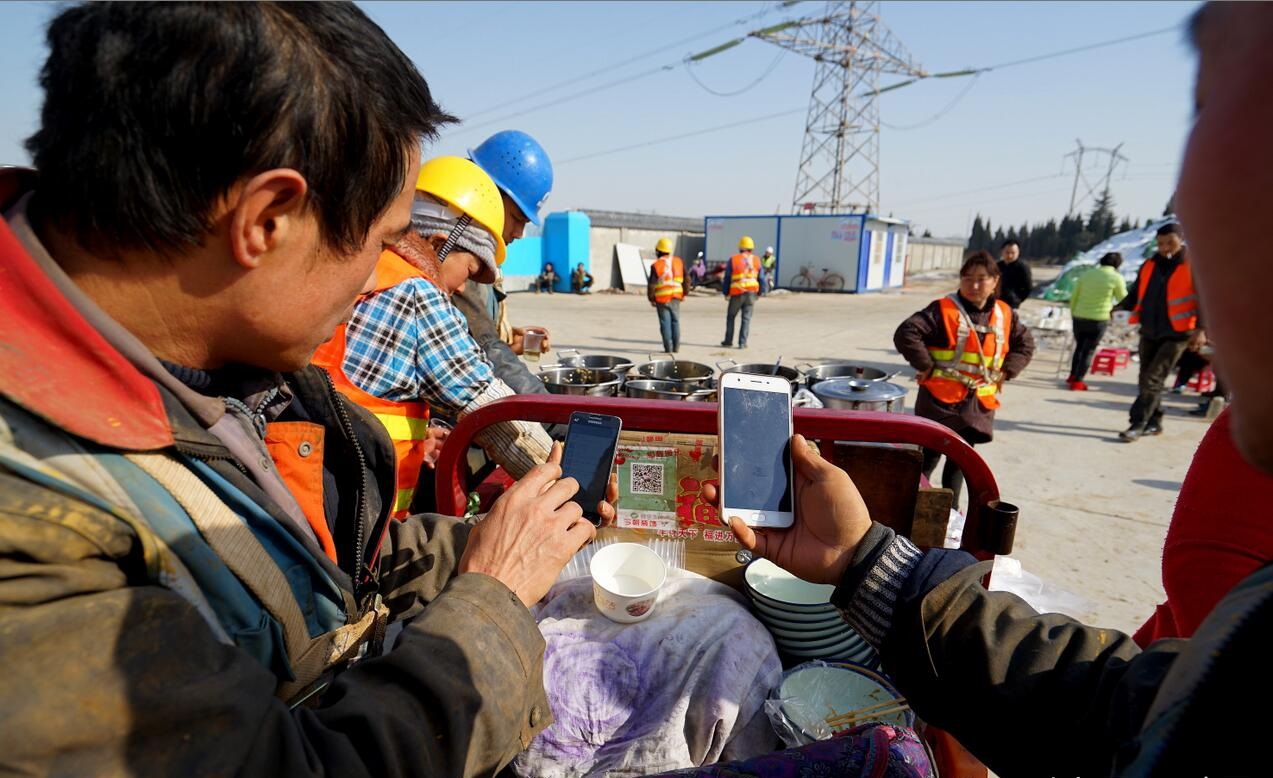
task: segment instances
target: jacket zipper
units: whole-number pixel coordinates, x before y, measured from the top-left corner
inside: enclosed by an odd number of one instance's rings
[[[357,567],[351,577],[355,602],[362,608],[360,597],[365,574],[371,572],[364,559],[364,535],[368,485],[366,460],[361,446],[357,439],[352,423],[343,405],[331,378],[325,370],[320,370],[329,391],[329,399],[335,407],[343,429],[354,450],[359,466],[360,487],[358,500],[355,545],[355,556]]]

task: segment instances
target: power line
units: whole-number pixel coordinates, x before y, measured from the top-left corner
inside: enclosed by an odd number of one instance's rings
[[[925,197],[898,204],[893,207],[908,206],[912,204],[953,198],[964,195],[996,190],[1025,184],[1054,179],[1063,178],[1066,173],[1061,172],[1053,174],[1029,178],[981,187]]]
[[[925,76],[913,78],[862,94],[863,96],[891,91],[931,78],[942,78],[981,74],[1065,56],[1151,37],[1179,30],[1178,24],[1164,28],[1080,46],[1021,59],[978,68],[967,68],[963,70],[932,74]]]
[[[717,125],[661,138],[653,139],[639,143],[613,148],[563,160],[553,164],[560,165],[664,143],[731,128],[736,128],[742,126],[750,126],[756,123],[794,114],[802,113],[807,109],[801,107],[793,109],[774,113],[758,117],[748,117],[742,120],[735,120],[725,124]]]
[[[686,70],[694,81],[703,89],[713,95],[721,97],[730,97],[739,95],[755,87],[772,73],[786,53],[786,49],[779,49],[778,53],[770,64],[760,76],[742,88],[731,92],[721,92],[713,89],[705,84],[695,73],[694,63],[688,63]]]
[[[894,125],[881,120],[880,125],[898,131],[908,131],[926,126],[940,119],[956,107],[977,83],[981,74],[977,73],[974,77],[949,103],[927,119],[920,122],[908,125]]]

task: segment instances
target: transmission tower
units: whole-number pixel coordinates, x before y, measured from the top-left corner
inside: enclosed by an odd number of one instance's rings
[[[1090,198],[1094,200],[1102,193],[1109,190],[1112,177],[1119,163],[1128,163],[1129,159],[1120,153],[1122,142],[1112,149],[1096,147],[1084,146],[1081,140],[1076,140],[1077,150],[1066,155],[1064,159],[1075,158],[1075,177],[1067,216],[1074,216],[1077,208]],[[1084,161],[1085,155],[1089,161],[1096,161],[1097,165],[1088,165],[1099,169],[1104,168],[1104,175],[1089,181],[1084,171]],[[1082,197],[1078,197],[1080,181],[1086,190]],[[1102,156],[1107,157],[1107,163],[1101,166],[1100,161]]]
[[[857,210],[879,212],[879,146],[880,124],[878,93],[880,75],[885,73],[916,77],[928,76],[880,20],[877,2],[853,2],[827,1],[825,15],[788,22],[751,35],[816,60],[816,67],[792,206],[795,213],[841,213]]]

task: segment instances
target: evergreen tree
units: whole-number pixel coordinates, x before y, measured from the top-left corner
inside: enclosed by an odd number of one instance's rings
[[[1113,197],[1107,187],[1102,193],[1094,206],[1086,226],[1086,232],[1092,236],[1092,243],[1081,250],[1084,250],[1110,237],[1114,230]]]
[[[929,229],[925,229],[922,236],[924,238],[932,238],[933,236],[930,230]]]
[[[975,251],[981,249],[986,240],[985,233],[985,227],[979,213],[974,220],[968,242],[968,248]]]
[[[1124,217],[1117,230],[1117,234],[1119,234],[1131,231],[1136,228],[1129,217]]]
[[[1007,239],[1002,227],[998,227],[995,232],[991,244],[992,245],[986,248],[993,253],[998,250],[998,248]]]

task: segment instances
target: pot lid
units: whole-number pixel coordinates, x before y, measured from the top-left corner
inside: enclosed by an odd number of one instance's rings
[[[856,402],[885,402],[895,400],[905,396],[907,390],[902,386],[884,381],[873,381],[837,378],[824,380],[814,385],[811,390],[820,399]]]

